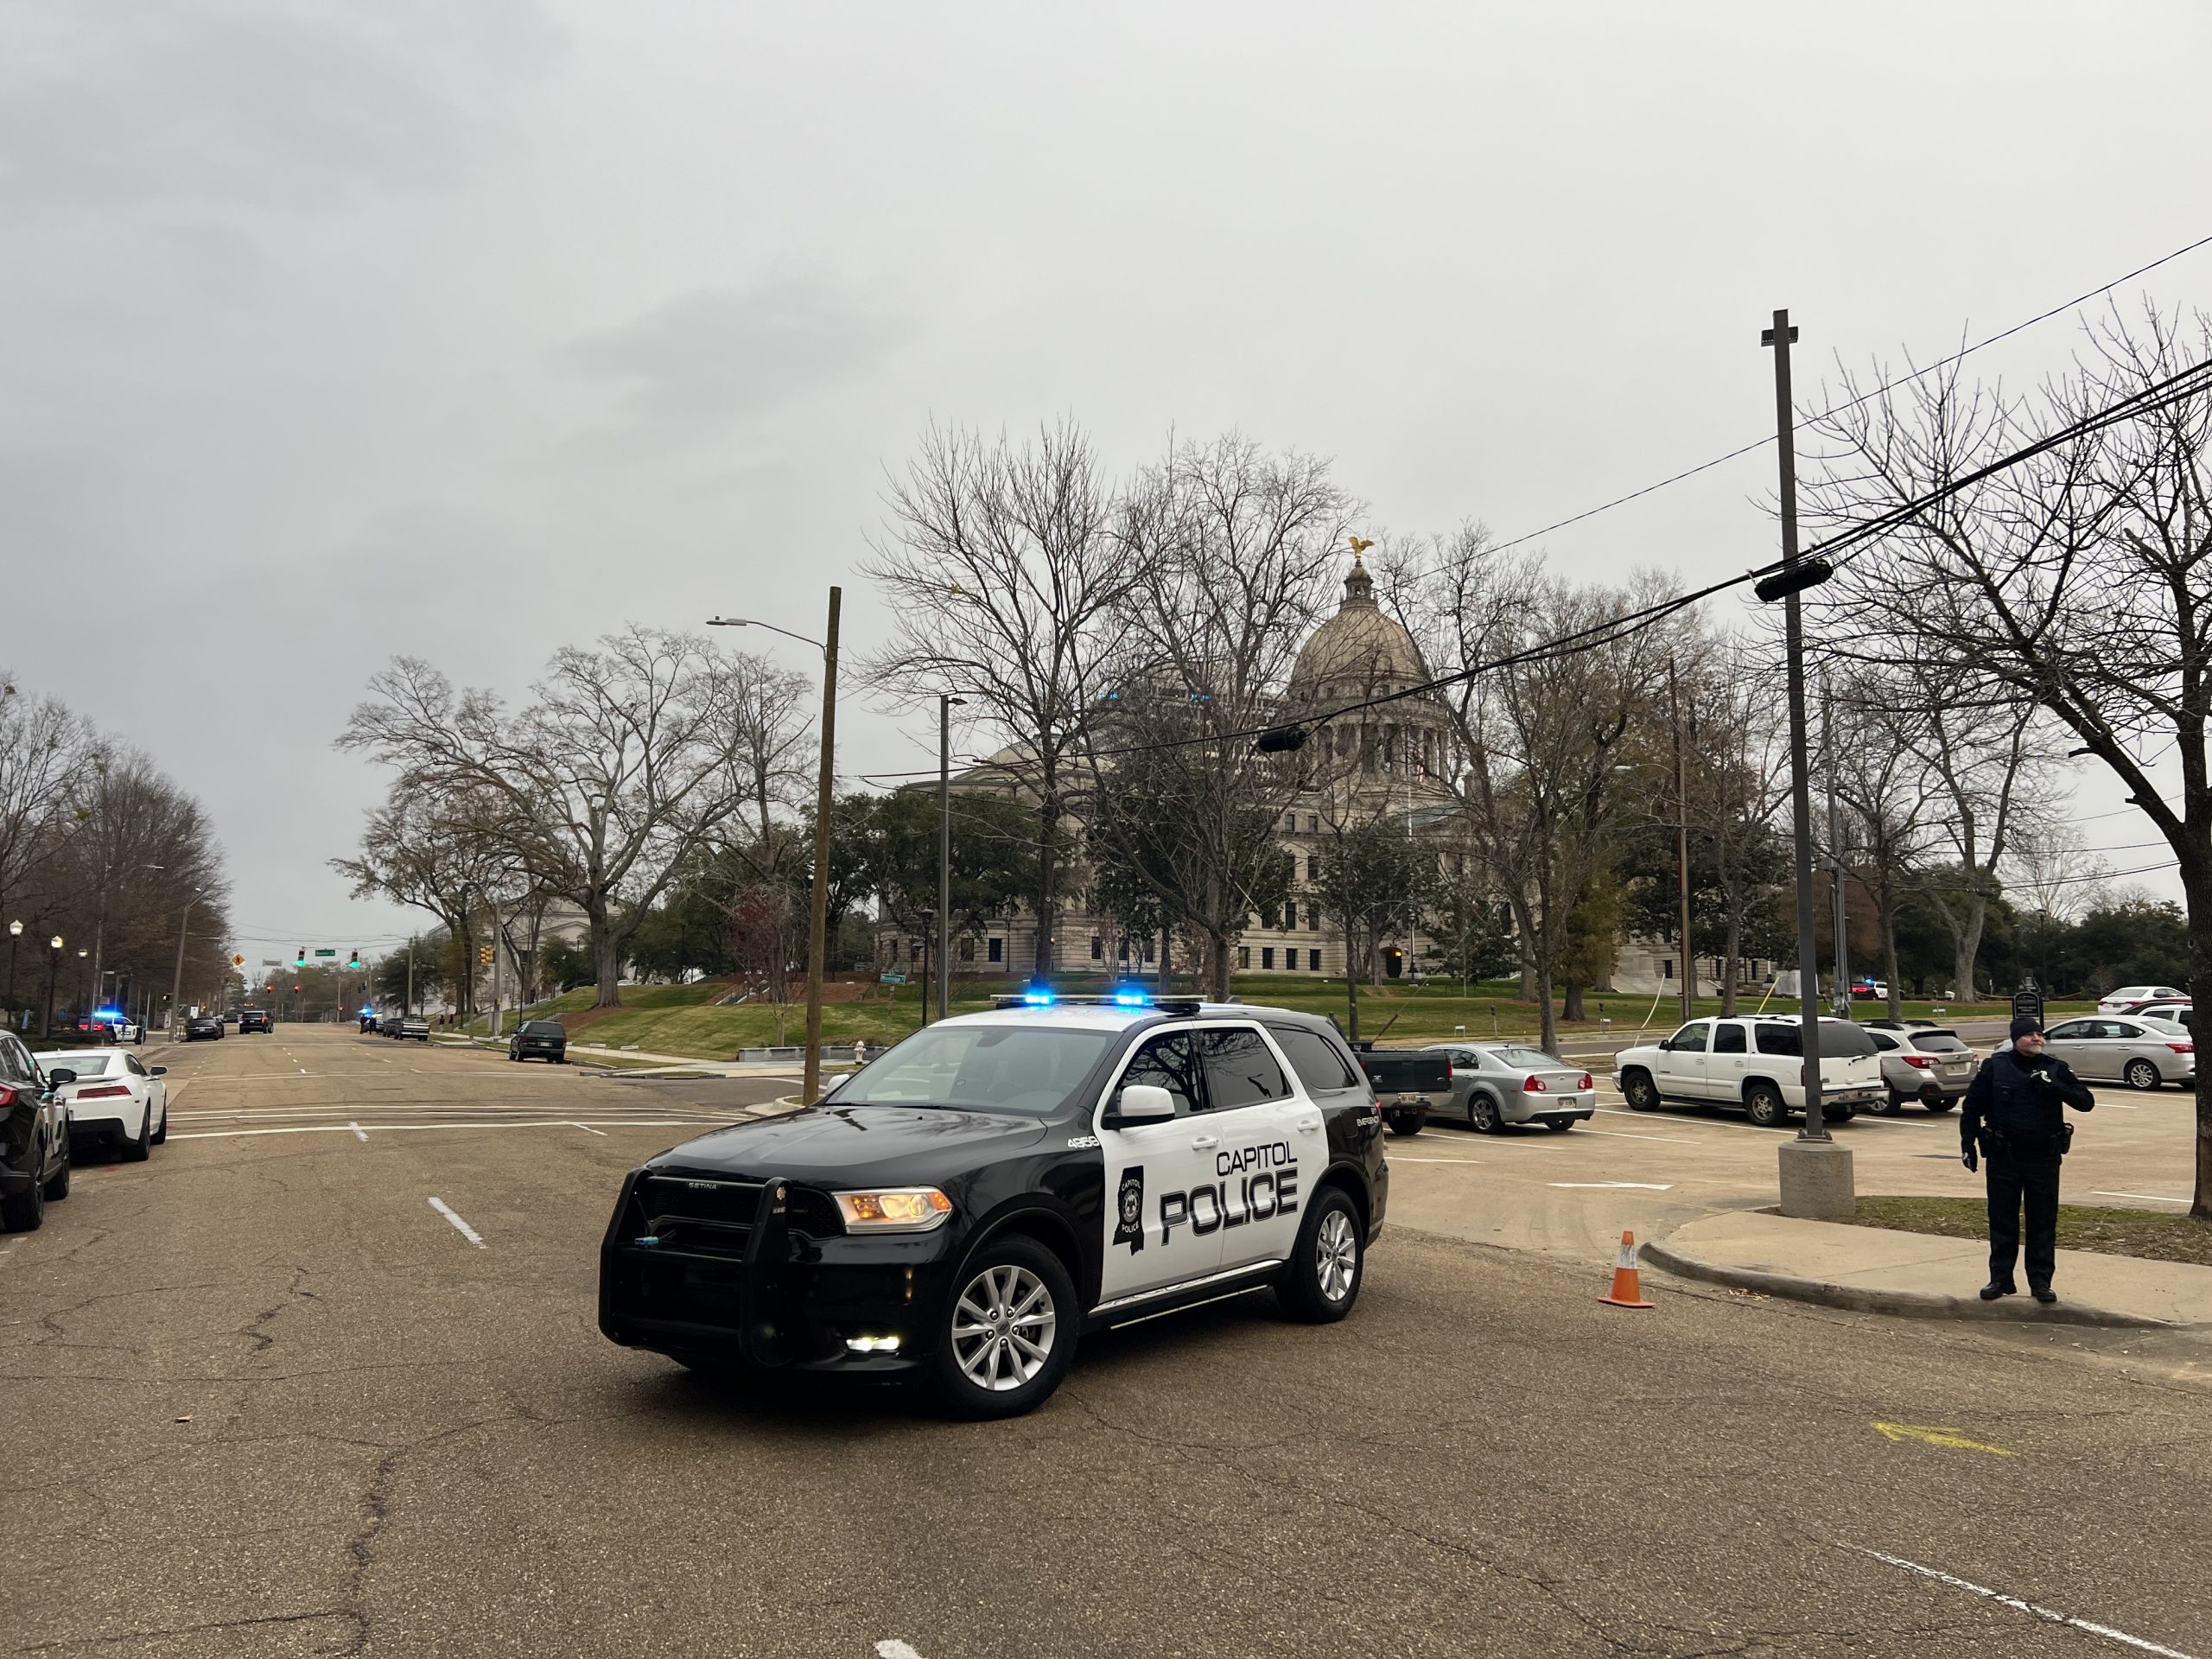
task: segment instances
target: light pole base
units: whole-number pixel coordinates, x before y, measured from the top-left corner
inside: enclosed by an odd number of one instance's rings
[[[1799,1138],[1783,1141],[1778,1148],[1779,1209],[1784,1217],[1847,1221],[1855,1214],[1855,1188],[1852,1151],[1831,1141],[1814,1141]]]

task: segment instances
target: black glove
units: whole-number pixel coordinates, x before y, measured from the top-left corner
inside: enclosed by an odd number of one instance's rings
[[[1961,1161],[1965,1168],[1970,1173],[1978,1170],[1978,1154],[1976,1149],[1970,1145],[1962,1148]]]

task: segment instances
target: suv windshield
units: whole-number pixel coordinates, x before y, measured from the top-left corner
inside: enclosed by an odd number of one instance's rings
[[[1061,1107],[1120,1033],[1109,1031],[1057,1029],[1029,1026],[943,1026],[917,1033],[864,1069],[832,1098],[831,1105],[930,1105],[1042,1114]]]

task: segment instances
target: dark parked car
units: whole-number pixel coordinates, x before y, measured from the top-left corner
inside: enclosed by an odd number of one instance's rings
[[[30,1231],[42,1224],[47,1201],[67,1198],[72,1184],[67,1109],[57,1097],[58,1086],[73,1081],[74,1072],[63,1066],[47,1077],[17,1037],[0,1031],[0,1229]]]
[[[566,1028],[557,1020],[535,1020],[524,1022],[510,1039],[509,1058],[516,1062],[537,1057],[557,1064],[565,1064]]]
[[[223,1020],[209,1014],[188,1017],[184,1027],[184,1040],[189,1041],[205,1039],[219,1040],[225,1034]]]
[[[257,1032],[269,1034],[272,1030],[271,1014],[266,1009],[249,1008],[240,1011],[238,1027],[239,1034]]]

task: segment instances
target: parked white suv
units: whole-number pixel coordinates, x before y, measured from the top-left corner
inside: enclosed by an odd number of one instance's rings
[[[1662,1042],[1625,1049],[1616,1056],[1615,1082],[1632,1110],[1651,1110],[1666,1103],[1741,1108],[1760,1127],[1780,1127],[1804,1110],[1800,1020],[1791,1015],[1693,1020]],[[1866,1032],[1853,1022],[1823,1017],[1821,1023],[1822,1106],[1824,1116],[1841,1122],[1881,1101],[1885,1089],[1878,1052]]]

